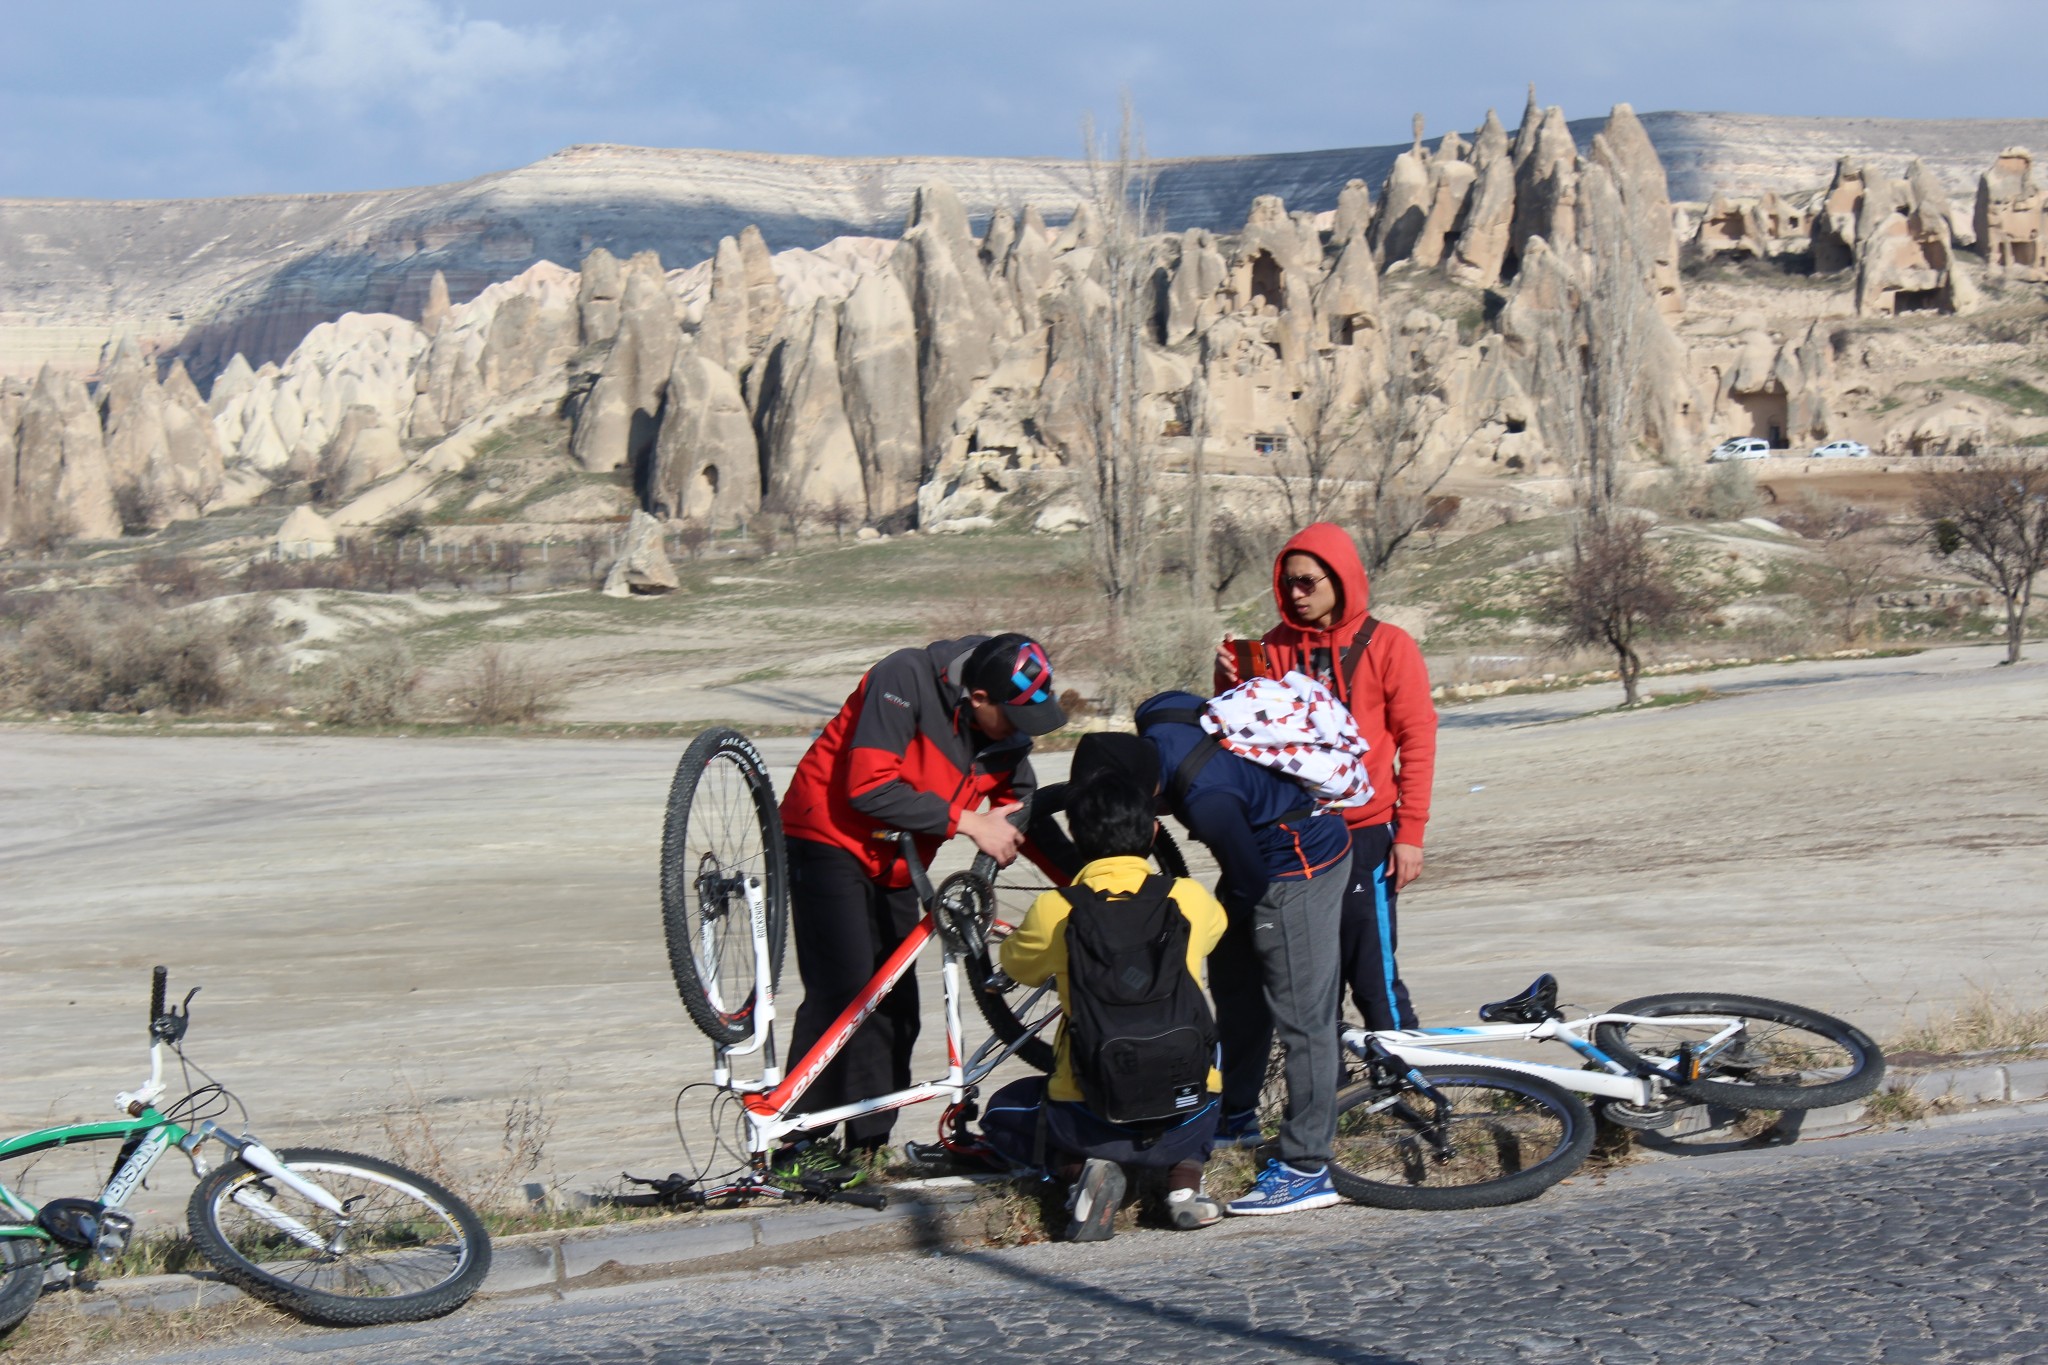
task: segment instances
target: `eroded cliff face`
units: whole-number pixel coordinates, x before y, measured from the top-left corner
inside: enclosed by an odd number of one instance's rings
[[[531,165],[457,184],[391,191],[158,202],[0,200],[0,373],[30,380],[44,363],[89,375],[108,339],[130,333],[150,356],[181,359],[203,387],[239,352],[255,366],[283,360],[314,326],[350,312],[387,312],[418,320],[430,309],[437,272],[450,300],[464,301],[544,260],[569,265],[601,247],[620,262],[649,249],[673,265],[705,260],[752,224],[778,249],[820,247],[838,236],[896,235],[921,184],[951,183],[976,226],[1029,202],[1064,210],[1087,195],[1086,164],[1061,159],[827,158],[583,145]],[[1665,166],[1672,199],[1705,201],[1717,190],[1752,198],[1772,187],[1822,184],[1837,156],[1899,166],[1918,156],[1957,201],[1968,200],[1980,170],[2008,145],[2048,146],[2048,121],[1841,120],[1666,112],[1642,115],[1639,126]],[[1380,186],[1412,146],[1392,145],[1300,153],[1157,161],[1154,205],[1168,230],[1222,229],[1240,220],[1253,196],[1274,193],[1298,211],[1329,212],[1350,180]],[[1508,180],[1524,156],[1502,157],[1506,135],[1477,129],[1463,156],[1435,150],[1417,225],[1426,255],[1460,202],[1467,217],[1464,269],[1485,285]],[[1585,118],[1568,126],[1581,153],[1604,121]]]
[[[1092,439],[1114,243],[1088,200],[1024,201],[988,214],[937,178],[907,190],[890,232],[789,248],[755,222],[720,235],[691,266],[593,245],[572,270],[545,259],[472,291],[443,268],[426,276],[415,312],[351,312],[313,325],[283,357],[226,355],[203,403],[184,364],[127,335],[97,356],[92,390],[59,365],[0,390],[0,535],[18,546],[60,535],[105,538],[253,500],[280,482],[302,482],[342,529],[431,508],[491,434],[524,417],[569,422],[561,460],[588,474],[620,474],[646,513],[720,527],[807,505],[875,526],[970,524],[1043,472],[1074,468]],[[1383,180],[1314,181],[1303,205],[1271,192],[1245,195],[1238,216],[1135,241],[1139,343],[1129,397],[1141,440],[1164,463],[1187,459],[1198,440],[1212,469],[1260,473],[1306,457],[1337,412],[1404,432],[1429,462],[1461,461],[1469,477],[1520,480],[1576,474],[1591,460],[1692,462],[1725,435],[1763,435],[1782,445],[1856,433],[1851,407],[1872,397],[1870,346],[1844,365],[1841,318],[1920,310],[1967,313],[1987,272],[2000,291],[2037,289],[2041,199],[2024,149],[2002,146],[1979,173],[1976,249],[1934,161],[1887,179],[1854,155],[1830,158],[1825,184],[1673,204],[1684,183],[1657,155],[1659,120],[1621,106],[1590,127],[1533,102],[1512,137],[1491,110],[1476,130],[1390,152]],[[1680,227],[1694,256],[1807,254],[1838,272],[1792,308],[1733,306],[1719,284],[1703,299],[1680,270]],[[1183,214],[1258,167],[1247,157],[1222,170],[1161,172],[1157,190]],[[1619,382],[1628,392],[1615,423],[1589,427],[1583,394]],[[1908,411],[1904,448],[1954,445]],[[1062,163],[1019,163],[1058,190]],[[596,157],[550,173],[594,176],[610,162]],[[1348,153],[1289,168],[1313,180]],[[435,252],[400,253],[411,270]]]

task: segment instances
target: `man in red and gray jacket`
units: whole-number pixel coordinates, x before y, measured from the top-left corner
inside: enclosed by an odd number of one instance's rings
[[[1064,724],[1049,662],[1041,646],[1021,634],[966,637],[898,651],[874,665],[802,759],[781,804],[791,878],[791,922],[804,999],[797,1012],[790,1043],[792,1061],[805,1055],[922,917],[896,833],[910,831],[926,863],[940,844],[958,834],[1006,866],[1022,849],[1026,840],[1018,821],[1036,784],[1028,758],[1033,739]],[[915,975],[900,981],[805,1094],[798,1107],[806,1112],[867,1099],[909,1086],[912,1049],[921,1025]],[[777,1155],[777,1170],[832,1175],[838,1163],[828,1147],[814,1141]],[[847,1147],[872,1153],[886,1141],[896,1115],[887,1111],[847,1122]]]
[[[1367,575],[1350,536],[1333,522],[1306,526],[1283,547],[1274,567],[1274,596],[1282,620],[1257,643],[1252,671],[1277,678],[1296,670],[1322,681],[1350,709],[1369,748],[1365,759],[1375,795],[1368,804],[1345,811],[1353,838],[1352,873],[1341,921],[1342,970],[1368,1028],[1414,1028],[1417,1019],[1395,964],[1397,895],[1421,872],[1435,761],[1437,719],[1424,662],[1414,638],[1399,627],[1371,618]],[[1218,651],[1214,685],[1219,693],[1241,681],[1241,655],[1254,653],[1244,642],[1225,641]]]

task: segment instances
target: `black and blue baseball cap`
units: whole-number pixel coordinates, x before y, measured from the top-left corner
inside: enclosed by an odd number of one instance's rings
[[[1020,732],[1036,737],[1064,726],[1067,719],[1054,694],[1053,670],[1042,646],[1027,636],[1017,633],[1003,633],[986,640],[972,651],[961,674],[965,687],[985,690],[992,701],[1002,703],[1005,713]]]

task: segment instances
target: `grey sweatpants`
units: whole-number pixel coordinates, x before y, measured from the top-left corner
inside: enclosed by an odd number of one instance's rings
[[[1274,881],[1248,916],[1235,914],[1209,963],[1222,1055],[1224,1107],[1227,1113],[1256,1108],[1273,1039],[1284,1045],[1287,1098],[1278,1137],[1278,1156],[1291,1165],[1314,1167],[1329,1161],[1335,1130],[1335,1092],[1340,1068],[1337,1024],[1340,986],[1339,923],[1346,882],[1347,863],[1307,881]]]

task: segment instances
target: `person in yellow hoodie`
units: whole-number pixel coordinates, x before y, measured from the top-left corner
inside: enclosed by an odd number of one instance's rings
[[[1177,1228],[1192,1229],[1216,1223],[1222,1210],[1203,1188],[1203,1169],[1220,1114],[1221,1075],[1211,1066],[1199,1108],[1171,1127],[1140,1129],[1113,1123],[1090,1109],[1076,1071],[1067,1019],[1074,1017],[1067,930],[1073,906],[1066,893],[1056,890],[1039,895],[1001,949],[1001,966],[1010,977],[1027,986],[1055,979],[1064,1020],[1055,1045],[1055,1069],[1042,1084],[1042,1101],[1034,1106],[1023,1090],[1041,1085],[1037,1079],[1014,1083],[992,1098],[985,1126],[992,1142],[1022,1164],[1041,1164],[1069,1183],[1070,1241],[1106,1240],[1127,1187],[1126,1169],[1165,1173],[1167,1218]],[[1135,897],[1153,871],[1147,860],[1156,834],[1155,795],[1130,775],[1130,763],[1157,763],[1136,735],[1090,735],[1076,752],[1067,811],[1070,837],[1084,861],[1073,882],[1114,902]],[[1186,967],[1199,986],[1205,961],[1225,931],[1226,917],[1221,904],[1198,882],[1176,879],[1167,894],[1188,924]],[[1132,749],[1107,763],[1103,748],[1120,744]]]

